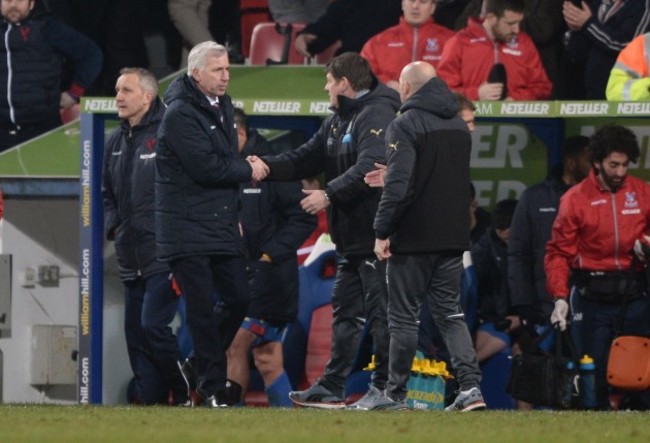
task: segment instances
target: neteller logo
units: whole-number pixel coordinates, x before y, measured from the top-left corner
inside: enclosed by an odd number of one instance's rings
[[[102,113],[113,113],[117,112],[116,100],[107,98],[90,98],[88,99],[84,99],[83,111],[87,112]]]

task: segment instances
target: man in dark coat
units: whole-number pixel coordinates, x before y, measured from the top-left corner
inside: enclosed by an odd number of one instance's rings
[[[158,84],[153,74],[141,68],[126,68],[121,70],[116,84],[118,115],[121,119],[120,127],[112,132],[107,142],[104,156],[103,189],[106,239],[114,240],[120,276],[125,286],[125,333],[129,358],[135,378],[137,401],[146,404],[167,404],[170,390],[173,404],[184,404],[187,400],[187,387],[177,364],[180,354],[176,339],[169,326],[177,309],[178,299],[172,288],[169,268],[166,263],[158,261],[155,252],[154,217],[154,184],[157,132],[165,110],[158,97]]]
[[[328,225],[339,256],[333,295],[333,333],[331,354],[323,376],[307,390],[291,392],[290,398],[298,405],[325,408],[344,408],[344,392],[346,379],[353,367],[364,325],[367,321],[373,338],[376,368],[369,391],[355,406],[363,404],[381,393],[386,384],[388,356],[388,332],[386,320],[386,307],[385,268],[372,254],[373,238],[372,223],[381,191],[365,185],[364,176],[374,168],[374,162],[384,162],[384,135],[387,126],[394,118],[400,102],[396,92],[376,80],[367,61],[358,54],[348,52],[335,57],[327,66],[326,85],[333,114],[324,121],[319,130],[307,143],[297,149],[278,156],[262,158],[270,166],[270,179],[291,180],[312,177],[325,171],[325,190],[303,191],[308,195],[301,201],[302,209],[313,214],[326,208],[328,212]]]
[[[238,195],[239,183],[262,179],[266,173],[261,162],[252,165],[239,156],[231,100],[226,94],[229,78],[229,60],[225,46],[209,41],[196,45],[188,55],[188,73],[174,81],[163,96],[168,108],[161,124],[157,149],[155,204],[157,254],[160,259],[168,262],[187,304],[187,319],[192,338],[198,382],[198,392],[208,407],[226,407],[230,402],[226,390],[227,366],[225,352],[244,318],[249,300],[249,293],[245,264],[241,251],[241,236],[238,223]],[[221,300],[214,305],[213,294],[219,294]]]

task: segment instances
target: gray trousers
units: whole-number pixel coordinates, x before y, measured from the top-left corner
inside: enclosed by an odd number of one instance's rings
[[[403,400],[406,396],[412,362],[416,352],[418,336],[418,322],[422,300],[427,297],[432,317],[450,354],[452,367],[461,389],[464,390],[480,386],[481,375],[472,341],[460,305],[460,284],[462,272],[462,252],[454,253],[408,255],[393,254],[387,263],[388,293],[388,324],[390,333],[389,372],[387,387],[388,393],[393,400]]]

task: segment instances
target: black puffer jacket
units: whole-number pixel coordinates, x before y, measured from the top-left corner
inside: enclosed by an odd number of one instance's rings
[[[386,138],[388,168],[385,180],[385,187],[374,224],[378,239],[391,238],[391,252],[396,253],[430,253],[438,251],[463,251],[469,248],[469,222],[470,182],[469,171],[471,140],[467,126],[457,114],[457,103],[446,84],[438,78],[432,78],[406,101],[400,110],[401,114],[388,128]]]
[[[155,250],[154,219],[154,186],[157,134],[165,109],[160,100],[156,99],[138,125],[132,128],[126,119],[122,121],[119,127],[111,133],[105,147],[103,169],[103,184],[102,189],[104,208],[105,231],[107,239],[115,241],[120,277],[124,280],[133,280],[140,276],[146,277],[168,269],[166,264],[157,260]]]
[[[478,308],[479,316],[483,321],[497,322],[510,314],[510,296],[507,281],[508,270],[507,263],[507,245],[497,235],[494,229],[490,228],[471,249],[472,263],[476,272],[478,284]]]
[[[296,251],[317,226],[317,217],[302,210],[299,202],[304,196],[301,183],[297,181],[283,182],[273,182],[261,181],[240,184],[240,197],[241,201],[240,218],[244,234],[244,242],[251,279],[251,301],[246,315],[263,319],[274,325],[280,325],[294,320],[298,311],[298,271]],[[249,130],[247,142],[241,154],[242,158],[251,155],[263,155],[267,153],[267,143],[255,130]],[[272,258],[272,263],[264,262],[259,260],[264,252]]]
[[[365,174],[373,170],[375,162],[385,163],[384,136],[388,125],[394,118],[399,105],[399,97],[395,91],[376,81],[370,92],[356,99],[339,96],[339,108],[323,122],[319,130],[307,143],[295,150],[276,156],[263,158],[271,169],[270,179],[293,180],[310,177],[325,171],[326,191],[332,203],[328,209],[328,222],[333,240],[339,253],[357,255],[372,254],[374,246],[373,222],[381,192],[379,188],[370,188],[364,181]]]
[[[236,131],[234,125],[233,108],[230,98],[226,95],[219,98],[221,108],[224,114],[224,123],[220,122],[217,110],[211,106],[206,97],[198,88],[191,77],[184,75],[171,83],[163,99],[168,107],[160,127],[156,161],[155,202],[155,226],[158,258],[165,260],[194,255],[238,255],[242,252],[238,222],[238,199],[239,183],[250,181],[252,174],[252,167],[238,155]]]

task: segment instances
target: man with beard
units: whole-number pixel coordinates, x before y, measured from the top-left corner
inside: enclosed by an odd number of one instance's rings
[[[647,284],[641,261],[646,261],[642,246],[649,246],[650,187],[645,181],[628,175],[628,167],[639,159],[640,151],[636,136],[628,129],[619,125],[611,124],[601,127],[592,135],[588,147],[593,167],[588,177],[565,193],[561,199],[559,212],[553,226],[552,237],[546,247],[545,266],[548,292],[556,302],[550,321],[558,324],[562,330],[566,329],[570,302],[572,318],[571,332],[577,345],[579,355],[588,354],[594,358],[596,369],[596,396],[598,409],[609,409],[606,373],[609,350],[614,334],[614,327],[622,321],[621,334],[645,335],[650,327],[648,312]],[[640,260],[635,260],[635,253]]]
[[[452,90],[462,93],[472,100],[497,100],[501,99],[524,100],[542,100],[550,97],[552,86],[542,65],[539,54],[531,38],[525,33],[520,31],[520,25],[524,17],[524,6],[522,0],[488,0],[486,4],[486,14],[483,20],[470,18],[467,27],[459,32],[446,43],[437,69],[439,77],[447,83]]]

